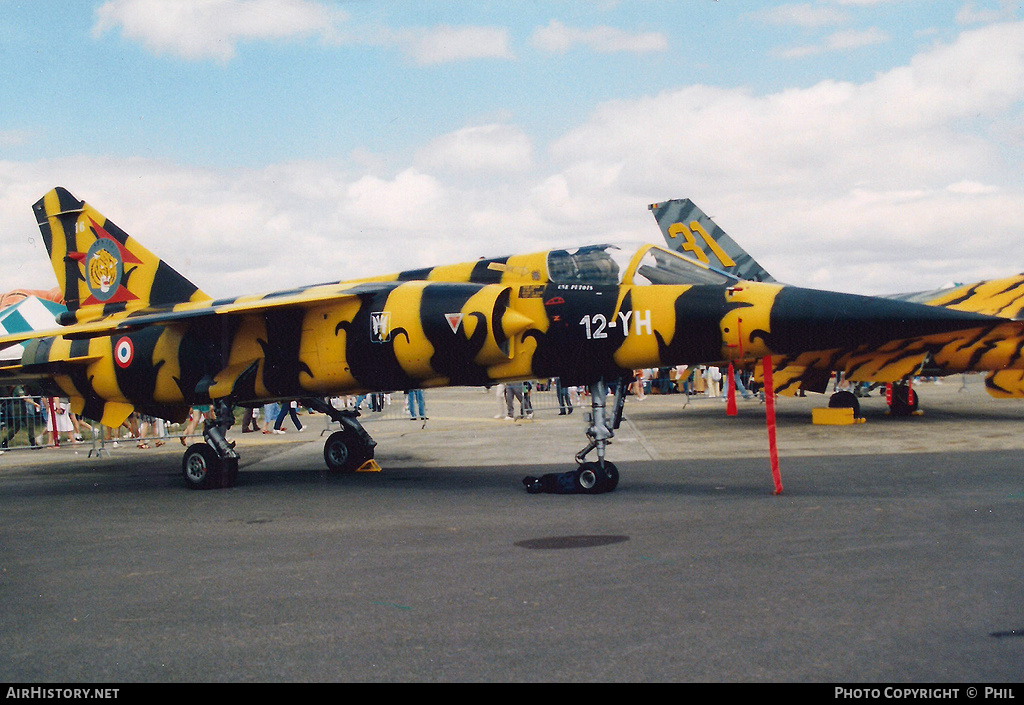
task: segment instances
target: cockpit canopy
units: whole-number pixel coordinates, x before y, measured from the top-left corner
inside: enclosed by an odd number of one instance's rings
[[[630,256],[623,257],[621,248],[611,245],[591,245],[572,250],[553,250],[548,253],[547,260],[548,277],[551,282],[562,284],[587,284],[613,286],[620,284],[622,274],[628,266]]]
[[[705,284],[728,286],[737,282],[736,278],[673,252],[654,245],[643,245],[638,249],[609,244],[582,247],[572,250],[551,250],[547,256],[548,277],[551,282],[559,284],[587,284],[601,286],[613,286],[621,284],[646,285],[682,285]]]

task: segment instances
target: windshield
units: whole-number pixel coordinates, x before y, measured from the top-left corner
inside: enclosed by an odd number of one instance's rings
[[[557,284],[585,284],[605,286],[613,286],[623,283],[638,285],[662,284],[669,285],[686,285],[699,284],[730,285],[740,280],[732,276],[670,251],[654,245],[646,245],[639,248],[607,244],[582,247],[572,250],[550,250],[547,255],[548,280]],[[638,260],[634,271],[630,266],[633,260]]]
[[[632,279],[633,285],[682,285],[701,284],[730,285],[738,281],[735,277],[709,268],[695,261],[656,246],[651,246],[641,257]]]

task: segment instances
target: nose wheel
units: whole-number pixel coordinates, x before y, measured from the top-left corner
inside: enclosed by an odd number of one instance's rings
[[[586,434],[589,440],[588,445],[575,456],[578,466],[575,470],[562,473],[551,473],[538,477],[528,476],[522,480],[529,493],[576,494],[599,494],[614,491],[619,483],[619,472],[616,466],[605,458],[605,451],[620,423],[625,395],[625,385],[620,381],[617,387],[612,415],[607,414],[607,386],[603,380],[590,385],[592,409]],[[585,461],[586,456],[596,449],[597,461]]]
[[[576,479],[575,483],[583,494],[596,494],[614,491],[618,485],[619,475],[617,467],[609,461],[604,461],[603,465],[598,462],[585,462],[575,471]]]

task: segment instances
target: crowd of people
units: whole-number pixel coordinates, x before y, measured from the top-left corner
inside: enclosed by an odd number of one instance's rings
[[[76,444],[88,441],[101,440],[117,446],[121,440],[131,439],[141,448],[163,445],[168,437],[167,423],[161,419],[142,414],[134,413],[117,429],[101,426],[97,429],[72,411],[70,402],[67,398],[34,396],[26,393],[22,386],[0,390],[0,454],[17,445],[37,449],[58,446],[63,443]]]
[[[0,453],[7,451],[19,433],[24,431],[26,445],[37,448],[58,444],[62,439],[69,443],[78,443],[84,439],[84,433],[91,431],[91,427],[71,412],[69,401],[65,399],[31,396],[26,394],[21,387],[7,389],[5,396],[0,397]]]
[[[160,447],[176,436],[184,446],[202,434],[202,422],[213,417],[211,405],[192,406],[188,419],[180,426],[149,415],[134,413],[118,428],[101,426],[97,429],[73,413],[68,399],[30,396],[20,387],[0,389],[0,454],[14,444],[38,448],[96,440],[117,446],[122,442],[133,442],[140,448]],[[715,366],[678,367],[635,370],[633,377],[625,381],[629,395],[640,401],[650,394],[679,394],[725,398],[727,391],[726,372]],[[535,412],[534,393],[553,391],[559,415],[567,415],[586,402],[588,387],[563,385],[558,378],[549,379],[496,384],[487,388],[495,393],[497,404],[495,419],[532,419]],[[288,419],[297,433],[307,429],[300,417],[301,405],[296,399],[240,409],[242,433],[285,434]],[[328,400],[335,408],[383,413],[392,403],[392,393],[374,393],[336,397]],[[404,391],[403,413],[412,421],[427,421],[424,392],[418,388]],[[734,378],[736,393],[746,399],[757,394],[757,386],[747,373],[736,370]]]
[[[97,441],[116,447],[125,442],[134,442],[140,450],[162,446],[175,436],[184,447],[202,435],[204,421],[214,418],[211,405],[192,406],[188,417],[182,424],[174,424],[163,419],[135,412],[118,428],[101,425],[94,426],[74,413],[67,398],[32,396],[21,387],[0,388],[0,454],[15,446],[39,449],[67,444]],[[242,433],[285,434],[288,419],[298,433],[306,429],[300,418],[301,405],[296,399],[237,409],[235,414],[241,414]],[[427,420],[422,390],[409,390],[407,407],[413,419]],[[374,410],[383,410],[385,394],[379,394],[357,396],[359,404],[367,396],[373,397]]]
[[[726,376],[727,372],[716,366],[682,366],[635,370],[632,377],[626,380],[628,395],[641,401],[651,394],[683,394],[725,399],[728,391]],[[559,415],[571,414],[575,408],[587,403],[585,397],[589,396],[589,389],[584,386],[564,386],[558,377],[543,381],[529,381],[494,385],[498,407],[494,418],[507,420],[533,419],[535,406],[531,395],[535,390],[544,391],[554,390]],[[735,393],[745,399],[755,398],[760,392],[760,385],[752,380],[750,374],[744,371],[734,370]],[[615,383],[609,385],[609,393],[615,392]]]

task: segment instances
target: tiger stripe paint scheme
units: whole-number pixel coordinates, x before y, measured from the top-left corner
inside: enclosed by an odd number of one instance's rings
[[[74,324],[31,341],[19,372],[53,380],[50,391],[71,397],[76,413],[117,426],[133,409],[172,419],[180,419],[190,405],[224,397],[242,403],[278,398],[451,385],[476,385],[534,377],[562,377],[569,385],[622,377],[637,368],[777,357],[779,372],[797,368],[841,369],[883,380],[904,378],[925,351],[950,366],[969,369],[970,363],[1009,366],[1013,352],[998,345],[1008,325],[992,317],[886,300],[753,282],[678,285],[609,283],[629,280],[649,245],[635,253],[622,277],[553,281],[548,270],[551,251],[401,272],[383,277],[214,301],[95,210],[60,187],[46,195],[34,209]],[[90,251],[122,257],[107,285],[112,302],[96,303],[98,283],[90,280],[89,262],[77,254]],[[975,342],[966,352],[956,331],[971,329]]]
[[[234,404],[452,385],[480,385],[524,379],[558,377],[569,386],[625,378],[639,368],[772,358],[783,388],[816,372],[843,369],[858,377],[889,380],[905,377],[925,354],[948,367],[979,365],[1024,368],[1009,335],[1020,336],[1019,324],[985,312],[790,287],[771,281],[745,281],[650,244],[631,253],[600,245],[489,259],[258,295],[214,300],[84,202],[57,187],[33,207],[68,309],[56,329],[0,337],[0,347],[28,341],[20,364],[0,368],[0,382],[33,381],[46,394],[70,397],[74,412],[116,428],[135,410],[171,420],[183,420],[191,405],[222,401]]]
[[[939,376],[964,372],[989,371],[985,388],[994,397],[1024,397],[1024,273],[1012,277],[950,287],[930,292],[895,295],[887,298],[1010,319],[1000,324],[952,334],[907,337],[885,341],[877,337],[857,335],[840,347],[820,350],[812,341],[805,341],[801,352],[773,356],[773,382],[776,393],[791,395],[803,390],[823,393],[833,372],[842,371],[849,380],[857,382],[899,382],[917,374]],[[670,248],[684,254],[689,253],[700,261],[745,280],[773,282],[774,278],[697,206],[687,199],[677,199],[649,205]],[[807,303],[811,308],[819,302],[820,291]],[[761,379],[761,370],[757,367],[754,378]]]

